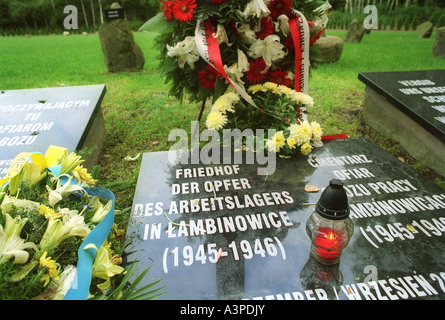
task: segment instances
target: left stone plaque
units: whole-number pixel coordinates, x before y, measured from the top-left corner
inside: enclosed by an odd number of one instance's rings
[[[50,144],[67,148],[70,152],[87,147],[92,149],[91,154],[86,157],[86,166],[89,167],[96,162],[105,137],[105,129],[101,105],[106,89],[105,85],[90,85],[86,86],[62,87],[15,90],[0,90],[0,176],[3,177],[6,173],[15,156],[21,152],[38,152],[45,153]]]

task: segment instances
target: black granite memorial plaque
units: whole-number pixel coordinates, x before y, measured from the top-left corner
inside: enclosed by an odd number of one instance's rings
[[[105,85],[91,85],[85,86],[46,88],[17,90],[4,90],[0,92],[0,178],[5,175],[14,157],[21,152],[38,152],[45,153],[50,144],[66,148],[71,152],[84,146],[92,147],[96,138],[103,138],[105,133],[103,125],[103,118],[101,108],[101,103],[106,91]]]
[[[364,83],[386,99],[404,113],[444,143],[445,143],[445,70],[425,70],[423,71],[377,72],[363,73],[359,73],[359,79]]]
[[[168,152],[145,153],[141,165],[127,236],[126,262],[140,261],[139,272],[151,266],[143,285],[161,279],[165,294],[162,299],[352,299],[375,300],[412,299],[445,299],[445,193],[366,138],[333,140],[307,157],[277,159],[275,172],[269,176],[258,175],[257,164],[174,164],[168,160]],[[355,231],[338,264],[329,266],[322,265],[310,258],[310,243],[305,224],[322,192],[308,193],[303,189],[309,184],[323,188],[334,178],[341,179],[347,191]]]

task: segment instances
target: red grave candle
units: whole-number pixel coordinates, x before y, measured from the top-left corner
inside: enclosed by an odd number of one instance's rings
[[[353,233],[354,228],[353,223],[349,216],[349,208],[347,195],[343,187],[343,183],[337,179],[332,179],[328,187],[324,190],[317,203],[314,211],[307,221],[306,226],[306,230],[311,240],[311,255],[319,262],[325,264],[335,264],[339,262],[342,250],[346,247]]]
[[[341,253],[342,236],[342,232],[336,231],[329,227],[319,227],[315,241],[315,252],[318,257],[319,258],[326,261],[334,261],[338,259]]]

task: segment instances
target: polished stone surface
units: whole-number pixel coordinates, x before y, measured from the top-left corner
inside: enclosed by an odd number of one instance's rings
[[[423,71],[376,72],[362,73],[359,74],[359,79],[368,86],[381,95],[400,110],[440,140],[445,143],[445,70],[425,70]]]
[[[144,153],[142,161],[127,236],[126,263],[139,260],[138,273],[150,266],[150,270],[144,279],[144,285],[160,279],[165,293],[160,299],[412,299],[444,299],[445,265],[445,192],[434,185],[366,138],[336,139],[315,150],[310,156],[289,159],[277,158],[276,172],[268,176],[258,175],[258,165],[242,163],[238,166],[219,164],[172,164],[168,159],[168,152]],[[342,179],[347,189],[355,231],[337,266],[323,266],[310,257],[310,242],[305,229],[305,224],[321,194],[305,192],[304,187],[309,184],[324,188],[333,177]],[[215,175],[221,165],[226,175]],[[217,258],[220,248],[222,257]]]
[[[38,152],[45,153],[50,145],[65,147],[71,152],[86,145],[92,147],[93,136],[103,136],[104,127],[100,133],[95,132],[103,121],[101,103],[106,91],[105,85],[90,85],[86,86],[46,88],[15,90],[0,90],[0,176],[4,176],[13,158],[21,152]]]

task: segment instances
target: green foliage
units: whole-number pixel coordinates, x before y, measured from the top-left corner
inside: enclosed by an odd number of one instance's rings
[[[118,286],[112,291],[102,295],[95,297],[94,300],[152,300],[158,297],[163,295],[165,293],[158,293],[165,287],[158,288],[151,290],[150,289],[159,283],[162,279],[148,284],[139,289],[136,288],[143,279],[151,267],[146,268],[137,278],[131,281],[137,271],[138,261],[134,261],[131,265],[126,268],[125,275]]]
[[[376,5],[378,12],[378,30],[415,30],[418,25],[426,21],[430,21],[437,27],[445,26],[445,7],[440,7],[436,4],[432,2],[428,2],[424,5],[416,4],[411,4],[407,6],[400,4],[395,10],[394,8],[390,9],[385,3]],[[344,6],[338,6],[330,13],[329,17],[328,28],[335,29],[346,29],[351,21],[354,19],[358,19],[359,21],[363,21],[367,15],[361,10],[355,10],[352,15],[349,11],[345,12]]]

